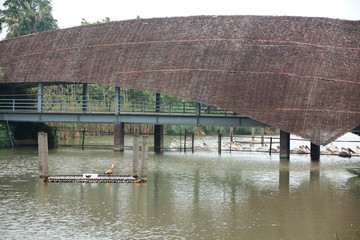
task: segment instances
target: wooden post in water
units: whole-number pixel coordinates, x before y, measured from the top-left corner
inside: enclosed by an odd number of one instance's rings
[[[139,137],[136,133],[133,137],[133,177],[136,178],[138,177],[138,163],[139,147]]]
[[[48,146],[47,133],[43,132],[38,132],[38,147],[39,165],[39,176],[46,179],[49,175],[48,158]]]
[[[263,126],[261,129],[261,145],[263,148],[264,144],[264,131],[265,133]]]
[[[186,144],[187,138],[186,140],[187,136],[187,132],[185,129],[184,138],[184,152],[186,152]]]
[[[194,132],[192,132],[192,153],[194,153]]]
[[[270,137],[270,142],[269,155],[271,156],[272,142],[272,137]]]
[[[145,182],[147,181],[147,170],[148,152],[148,136],[143,136],[142,149],[142,159],[141,176],[141,180]]]
[[[82,140],[82,150],[84,150],[84,146],[85,136],[85,128],[84,126],[82,133],[83,133]]]
[[[219,130],[218,133],[218,154],[221,154],[221,134]]]
[[[180,129],[179,137],[179,141],[180,151],[181,153],[182,146],[181,142],[181,138],[182,134]]]

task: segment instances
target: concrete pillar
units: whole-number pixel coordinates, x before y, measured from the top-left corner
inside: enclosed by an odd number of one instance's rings
[[[280,159],[290,159],[290,133],[280,130]]]
[[[124,128],[124,123],[122,122],[118,122],[114,123],[114,149],[115,151],[119,151],[123,152],[124,150],[124,135],[125,137]]]
[[[141,175],[141,180],[145,182],[147,181],[147,170],[148,152],[148,136],[143,136],[142,149],[142,158]]]
[[[311,142],[311,149],[310,147],[311,153],[310,152],[311,157],[311,161],[319,161],[320,159],[320,146],[315,144]]]
[[[254,141],[255,135],[255,127],[252,127],[251,130],[252,141]]]
[[[42,112],[42,108],[43,92],[43,85],[42,83],[38,83],[38,108],[37,110],[40,114]]]
[[[155,125],[154,128],[154,150],[156,153],[160,153],[162,151],[163,147],[163,132],[164,126],[162,125]],[[160,93],[156,93],[156,105],[155,112],[160,112],[161,108],[161,95]]]
[[[164,126],[162,125],[155,125],[154,128],[154,150],[156,153],[160,153],[163,149],[163,140],[164,136],[163,133]]]
[[[139,136],[135,134],[133,137],[133,177],[137,178],[138,176],[138,163],[139,147]]]
[[[88,85],[89,84],[85,83],[83,85],[82,101],[82,108],[83,112],[87,112],[88,108]]]
[[[39,176],[46,179],[49,175],[48,158],[48,140],[47,133],[43,132],[38,132],[38,145],[39,165]]]

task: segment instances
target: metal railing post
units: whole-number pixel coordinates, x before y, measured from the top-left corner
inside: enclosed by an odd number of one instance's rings
[[[37,112],[41,113],[42,112],[42,108],[43,92],[43,85],[42,83],[38,83],[38,102],[37,100],[38,105]]]
[[[120,91],[120,87],[115,87],[115,115],[118,115],[119,113],[119,107]]]
[[[200,103],[196,103],[196,116],[200,116],[201,112],[201,104]]]
[[[13,104],[12,109],[14,113],[15,111],[15,99],[13,99]]]

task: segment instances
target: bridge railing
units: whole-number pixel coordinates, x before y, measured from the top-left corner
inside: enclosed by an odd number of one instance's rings
[[[148,113],[177,114],[189,114],[193,115],[198,114],[205,115],[209,114],[216,115],[232,115],[232,112],[211,106],[198,104],[191,102],[166,102],[146,101],[125,101],[121,100],[117,105],[114,100],[73,100],[65,99],[67,100],[53,99],[42,99],[41,104],[41,108],[38,107],[38,99],[20,99],[0,98],[0,112],[39,112],[39,108],[44,113],[104,113],[115,114],[116,112],[120,113],[140,113],[144,114]],[[118,111],[116,111],[116,107],[118,107]]]

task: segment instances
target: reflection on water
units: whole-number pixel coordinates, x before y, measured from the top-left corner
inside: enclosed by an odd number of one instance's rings
[[[292,155],[290,161],[279,161],[278,156],[259,153],[224,153],[218,156],[216,152],[197,152],[193,153],[166,152],[162,154],[153,154],[149,151],[148,180],[147,184],[97,184],[45,183],[38,179],[37,148],[22,148],[20,149],[0,150],[0,238],[5,239],[11,238],[47,239],[60,238],[83,239],[95,238],[108,239],[296,239],[334,239],[334,234],[338,233],[340,239],[352,239],[350,224],[359,226],[360,206],[360,178],[346,172],[345,168],[359,164],[360,158],[345,159],[335,156],[322,156],[320,162],[310,162],[309,156]],[[129,149],[123,153],[115,152],[110,149],[97,149],[85,150],[70,148],[60,148],[49,152],[50,174],[101,173],[114,163],[116,174],[128,174],[132,172],[132,153]]]

